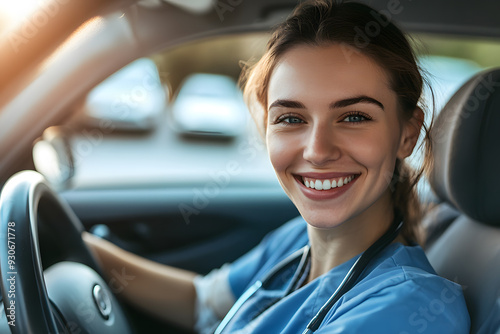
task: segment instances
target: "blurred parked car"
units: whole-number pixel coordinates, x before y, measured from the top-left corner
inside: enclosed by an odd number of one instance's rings
[[[249,116],[240,92],[234,80],[227,76],[197,73],[189,76],[183,83],[172,107],[173,129],[183,134],[192,135],[211,135],[221,137],[233,137],[238,136],[245,127]]]

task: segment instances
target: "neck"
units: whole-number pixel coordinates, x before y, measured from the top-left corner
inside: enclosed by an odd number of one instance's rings
[[[392,205],[379,208],[373,207],[366,210],[355,217],[333,228],[317,228],[308,224],[308,231],[311,248],[311,267],[308,279],[309,282],[331,270],[333,268],[345,262],[364,251],[368,248],[387,231],[394,218],[393,216]]]

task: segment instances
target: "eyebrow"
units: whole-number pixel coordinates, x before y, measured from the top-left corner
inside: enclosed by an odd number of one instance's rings
[[[383,111],[384,109],[384,105],[379,101],[375,99],[368,96],[362,95],[361,96],[357,96],[352,98],[345,99],[332,103],[330,106],[331,109],[345,107],[359,103],[369,103],[374,104],[381,108]]]
[[[269,110],[270,109],[274,107],[280,107],[296,109],[305,109],[305,105],[300,102],[292,100],[279,99],[275,101],[269,106]]]
[[[360,103],[367,103],[374,104],[384,110],[384,105],[379,101],[375,99],[365,95],[362,95],[354,97],[345,99],[334,102],[330,104],[330,109],[341,108]],[[269,109],[276,107],[280,107],[296,109],[305,109],[305,105],[300,102],[292,100],[278,99],[272,103],[269,107]]]

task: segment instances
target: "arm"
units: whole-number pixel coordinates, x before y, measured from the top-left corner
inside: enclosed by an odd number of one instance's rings
[[[107,241],[84,232],[81,237],[96,257],[107,277],[109,286],[116,294],[120,295],[132,304],[155,316],[188,329],[192,329],[194,325],[194,314],[196,294],[193,281],[196,276],[195,273],[163,265],[128,252]]]

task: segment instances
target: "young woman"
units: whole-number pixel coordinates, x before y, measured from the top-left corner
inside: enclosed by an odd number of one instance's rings
[[[124,297],[154,314],[189,328],[196,324],[197,331],[224,333],[301,333],[307,329],[319,333],[469,333],[469,318],[460,287],[436,275],[418,243],[419,206],[414,187],[421,173],[411,173],[404,161],[413,151],[422,129],[428,146],[429,136],[423,123],[424,114],[419,104],[423,83],[413,52],[403,33],[384,16],[365,5],[348,2],[341,3],[319,0],[301,4],[287,20],[276,28],[263,58],[246,72],[245,97],[257,125],[265,137],[271,161],[282,186],[302,215],[266,237],[260,245],[234,263],[223,267],[204,277],[144,260],[90,235],[84,237],[108,271],[126,268],[126,272],[134,277],[123,290]]]

